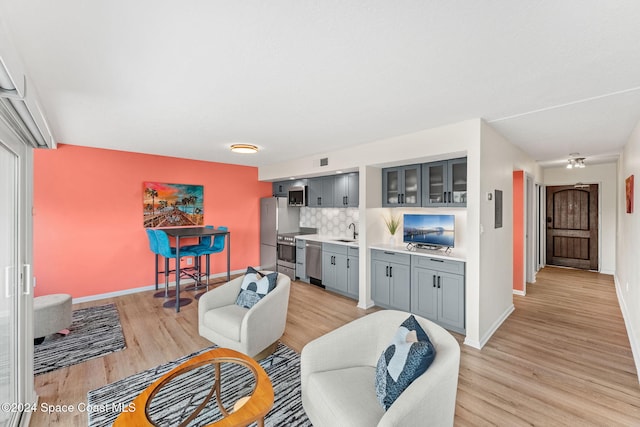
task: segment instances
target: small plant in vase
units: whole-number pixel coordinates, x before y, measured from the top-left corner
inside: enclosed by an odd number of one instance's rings
[[[396,245],[396,240],[395,235],[400,225],[400,215],[391,215],[384,218],[385,223],[390,234],[391,234],[389,243],[392,245]]]

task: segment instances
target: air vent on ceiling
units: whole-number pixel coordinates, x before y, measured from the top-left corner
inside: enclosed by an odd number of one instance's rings
[[[320,166],[327,166],[328,164],[328,158],[321,158],[320,161]]]

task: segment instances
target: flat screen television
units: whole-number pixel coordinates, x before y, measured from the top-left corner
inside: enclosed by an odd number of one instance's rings
[[[404,214],[403,229],[403,242],[432,247],[447,247],[454,248],[455,224],[455,215],[423,214]]]

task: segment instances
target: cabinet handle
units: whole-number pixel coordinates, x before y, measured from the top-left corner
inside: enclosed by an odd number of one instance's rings
[[[395,254],[394,252],[384,251],[384,254],[391,255],[395,255]]]
[[[343,196],[343,205],[347,205],[347,196]]]
[[[317,197],[317,204],[320,205],[321,205],[321,197]]]
[[[385,276],[388,277],[389,277],[389,266],[386,266],[386,271]]]
[[[450,204],[452,201],[452,193],[450,190],[449,195],[449,200],[448,200]]]
[[[347,268],[350,268],[350,260],[348,257],[347,262]]]
[[[441,279],[440,275],[439,277],[438,275],[437,282],[437,287],[438,289],[441,288],[441,283],[440,285]]]
[[[436,285],[436,276],[434,275],[432,276],[433,280],[433,286],[435,289]]]
[[[430,258],[430,261],[435,262],[439,262],[444,263],[444,260],[436,259],[434,259]]]
[[[401,193],[400,196],[400,203],[403,204],[404,204],[405,197],[404,193]]]
[[[392,268],[394,267],[390,266],[389,269],[389,277],[393,277],[392,274]]]

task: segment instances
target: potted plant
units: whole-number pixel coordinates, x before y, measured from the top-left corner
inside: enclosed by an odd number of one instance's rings
[[[390,234],[390,244],[394,246],[396,242],[395,239],[395,235],[400,225],[400,216],[392,214],[384,218],[385,223]]]

